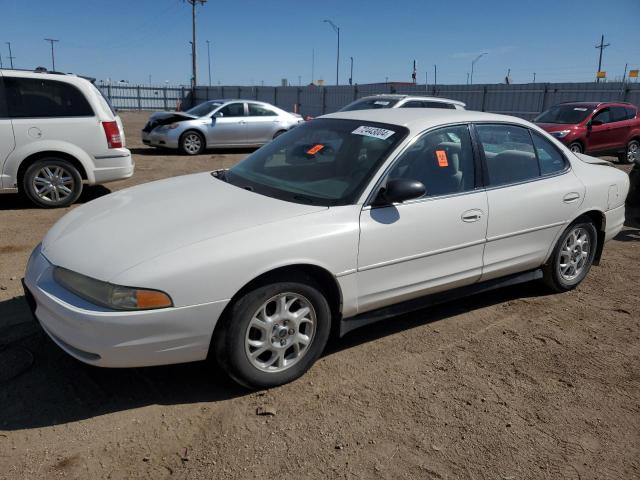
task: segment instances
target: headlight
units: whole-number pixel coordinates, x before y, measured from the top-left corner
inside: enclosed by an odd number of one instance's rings
[[[157,290],[153,290],[120,286],[100,281],[57,266],[54,270],[54,277],[57,282],[70,291],[94,304],[118,310],[142,310],[164,308],[173,306],[171,298],[165,293]]]
[[[563,138],[568,135],[571,131],[572,130],[561,130],[563,131],[559,131],[551,132],[551,135],[557,138]]]
[[[161,129],[168,130],[174,129],[179,127],[179,124],[177,123],[171,123],[173,124],[164,125],[160,127]]]

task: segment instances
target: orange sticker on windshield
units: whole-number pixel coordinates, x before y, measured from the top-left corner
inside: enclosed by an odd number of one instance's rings
[[[320,144],[316,144],[306,152],[309,155],[314,155],[320,151],[324,148],[324,145]]]
[[[446,151],[442,150],[436,150],[436,154],[439,167],[448,167],[448,160],[447,156]]]

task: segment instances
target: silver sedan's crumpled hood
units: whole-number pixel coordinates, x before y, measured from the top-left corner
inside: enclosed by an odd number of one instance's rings
[[[51,263],[105,281],[134,266],[184,246],[248,228],[326,209],[326,207],[297,204],[267,197],[226,183],[213,177],[208,172],[172,178],[141,185],[114,193],[90,202],[71,211],[53,226],[43,241],[43,253]]]

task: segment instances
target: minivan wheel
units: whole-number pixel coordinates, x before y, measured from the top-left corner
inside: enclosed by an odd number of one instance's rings
[[[197,132],[193,131],[188,131],[183,134],[180,140],[180,148],[182,152],[188,155],[196,155],[200,154],[204,151],[205,147],[205,142],[203,136]]]
[[[633,140],[628,143],[625,152],[619,155],[619,159],[620,163],[625,163],[629,164],[636,161],[640,161],[640,142],[637,140]]]
[[[83,188],[81,176],[76,167],[66,160],[52,157],[38,160],[28,167],[23,178],[22,190],[31,201],[40,207],[51,208],[67,207],[77,200],[81,193]]]
[[[216,332],[213,345],[218,363],[235,381],[249,388],[268,388],[290,382],[304,374],[314,363],[324,350],[331,328],[331,316],[329,304],[319,288],[310,280],[303,282],[279,282],[259,287],[245,294],[233,304],[222,328]]]
[[[543,281],[552,289],[558,292],[568,291],[574,288],[582,282],[590,269],[597,249],[597,232],[593,223],[588,217],[582,216],[577,219],[564,231],[557,244],[549,261],[545,266]]]
[[[575,143],[570,144],[568,148],[574,153],[583,153],[583,149],[581,144],[577,142],[573,142]]]

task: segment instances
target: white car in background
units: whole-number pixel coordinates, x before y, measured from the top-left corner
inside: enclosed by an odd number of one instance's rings
[[[48,208],[69,206],[80,196],[84,183],[91,185],[127,178],[133,174],[134,166],[130,152],[125,146],[125,139],[121,120],[100,92],[89,80],[73,75],[12,70],[0,70],[0,193],[22,192],[37,206]]]
[[[45,331],[65,352],[91,365],[110,367],[136,367],[203,360],[212,352],[234,380],[252,387],[268,387],[291,381],[306,372],[323,352],[332,327],[343,334],[355,328],[440,301],[539,278],[557,292],[575,288],[599,260],[604,243],[614,237],[623,227],[629,176],[603,161],[574,153],[538,127],[522,119],[479,112],[424,109],[389,109],[338,113],[315,119],[281,136],[230,169],[173,178],[141,185],[105,196],[73,210],[56,223],[30,257],[24,281],[26,297]]]
[[[257,147],[265,144],[304,121],[300,115],[288,112],[264,102],[241,100],[211,100],[200,104],[184,112],[160,112],[152,115],[142,131],[142,140],[144,144],[157,147],[177,149],[188,155],[195,155],[203,153],[207,147]]]
[[[398,108],[432,108],[449,109],[466,110],[466,104],[460,101],[439,97],[396,94],[380,94],[360,98],[345,106],[339,112],[375,109]]]

